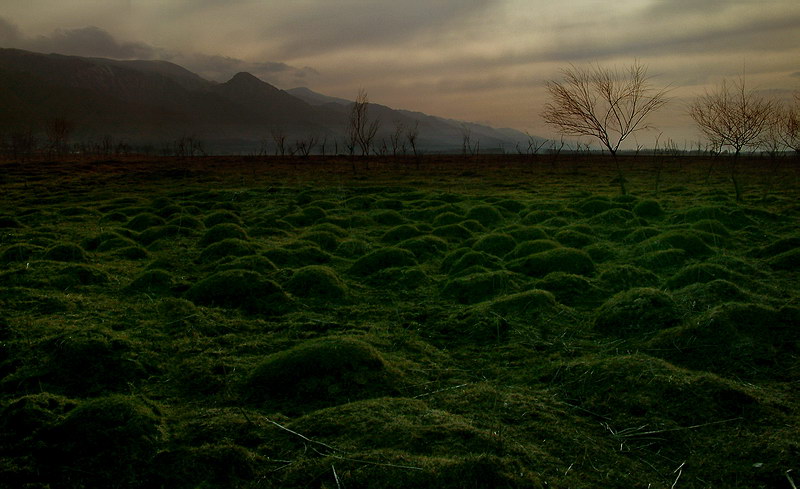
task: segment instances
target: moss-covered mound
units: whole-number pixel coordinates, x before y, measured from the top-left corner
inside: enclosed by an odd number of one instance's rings
[[[536,277],[541,276],[558,271],[582,275],[589,275],[593,273],[595,269],[594,263],[590,256],[584,251],[572,248],[556,248],[551,250],[545,251],[512,261],[508,264],[508,268],[523,274]]]
[[[553,237],[561,244],[568,247],[578,248],[582,248],[595,242],[596,238],[588,234],[572,229],[565,229],[558,232]]]
[[[497,257],[502,257],[512,251],[516,246],[516,240],[509,234],[496,233],[483,236],[476,241],[473,245],[473,249],[477,251],[484,252]]]
[[[664,216],[664,212],[659,202],[654,200],[641,200],[632,209],[634,214],[639,217],[647,219],[657,219]]]
[[[158,294],[160,295],[169,294],[174,284],[173,276],[167,271],[159,269],[150,269],[141,273],[126,287],[126,291],[150,294]]]
[[[701,238],[697,232],[685,230],[675,230],[662,233],[654,237],[641,242],[638,246],[638,250],[642,253],[673,248],[680,249],[684,251],[688,256],[695,257],[702,257],[710,255],[713,253],[709,247]]]
[[[138,236],[138,240],[142,245],[149,246],[160,240],[175,240],[181,237],[193,234],[190,228],[182,227],[168,224],[168,225],[150,228],[144,231]]]
[[[484,226],[489,227],[495,227],[503,221],[503,215],[495,207],[488,205],[478,205],[470,209],[465,216],[467,220],[475,220],[479,222]]]
[[[609,268],[603,271],[598,278],[601,284],[607,289],[613,292],[617,292],[637,287],[655,287],[659,284],[660,280],[656,274],[649,270],[631,265],[618,265]]]
[[[370,251],[370,244],[363,240],[352,238],[350,239],[346,239],[341,241],[334,252],[338,256],[346,258],[358,258],[366,254]]]
[[[796,376],[800,368],[797,358],[800,351],[796,329],[800,316],[799,309],[788,307],[778,310],[759,304],[730,302],[722,304],[708,311],[698,319],[677,327],[663,331],[648,343],[654,354],[671,362],[689,368],[713,372],[723,376],[753,379],[768,377],[781,379]]]
[[[507,230],[507,233],[513,237],[517,242],[534,241],[534,240],[549,239],[549,235],[541,228],[536,226],[513,226]]]
[[[553,294],[558,301],[569,306],[588,305],[594,304],[601,300],[605,295],[602,290],[585,277],[581,275],[563,272],[551,272],[536,283],[537,288],[545,290]]]
[[[439,227],[451,225],[460,223],[464,221],[465,217],[451,211],[447,211],[436,215],[432,223],[434,227]]]
[[[708,423],[740,417],[758,417],[759,407],[755,398],[732,383],[711,374],[688,371],[654,357],[638,353],[633,355],[611,356],[588,360],[580,360],[559,366],[553,373],[558,379],[559,389],[570,399],[584,409],[613,421],[626,423],[625,427],[630,429],[631,443],[648,431]],[[664,432],[662,442],[670,443],[669,432]]]
[[[688,259],[688,255],[684,250],[674,248],[649,252],[639,255],[634,259],[634,263],[640,267],[655,272],[664,272],[672,270],[677,270]]]
[[[739,276],[728,269],[722,266],[710,263],[700,263],[687,266],[683,268],[666,282],[667,287],[674,290],[682,288],[695,283],[704,283],[716,280],[730,280],[735,277],[741,282],[743,277]]]
[[[184,295],[187,299],[197,304],[220,307],[239,308],[247,312],[269,315],[275,315],[283,313],[289,308],[291,301],[280,286],[255,272],[244,270],[228,270],[215,273],[193,285]]]
[[[19,243],[7,247],[0,252],[0,263],[7,264],[17,262],[26,262],[43,255],[45,248],[35,245],[23,243]]]
[[[461,274],[469,270],[474,267],[482,267],[488,269],[494,269],[502,267],[499,259],[492,255],[487,253],[472,251],[468,251],[460,255],[455,261],[448,260],[442,263],[442,270],[453,276]]]
[[[273,354],[265,358],[250,374],[242,390],[244,398],[249,402],[261,405],[274,403],[291,411],[307,411],[316,408],[340,404],[353,400],[397,394],[401,384],[401,374],[388,363],[376,349],[364,341],[350,337],[327,337],[304,342],[290,349]]]
[[[300,269],[295,272],[286,284],[286,290],[299,297],[312,297],[326,299],[341,299],[347,295],[347,288],[339,276],[332,268],[326,266],[310,265]]]
[[[18,384],[71,396],[96,396],[105,392],[116,392],[124,390],[144,375],[146,369],[138,359],[136,351],[132,343],[119,334],[101,328],[91,328],[83,330],[71,330],[57,335],[34,347],[36,368],[21,369],[2,381],[7,385]]]
[[[382,210],[371,213],[370,216],[374,222],[381,225],[390,226],[396,226],[402,224],[406,222],[406,220],[401,214],[394,210]]]
[[[50,248],[45,251],[43,259],[62,262],[85,262],[87,259],[85,252],[80,246],[73,244],[60,244]]]
[[[800,269],[800,247],[774,256],[767,260],[767,264],[774,270],[780,270],[795,271]]]
[[[231,238],[214,243],[204,248],[197,260],[201,263],[212,263],[218,260],[229,258],[241,257],[243,256],[255,254],[255,246],[248,242],[239,239]]]
[[[450,224],[437,227],[431,233],[439,237],[453,241],[462,241],[472,237],[472,232],[462,224]]]
[[[596,310],[594,317],[594,329],[601,333],[624,337],[652,333],[674,326],[681,320],[681,312],[677,305],[670,295],[657,289],[649,288],[634,288],[616,294]]]
[[[349,270],[349,273],[360,276],[367,276],[386,268],[395,267],[413,266],[417,264],[415,255],[408,250],[395,247],[386,247],[371,252],[355,261]]]
[[[553,240],[547,239],[538,239],[519,243],[509,254],[507,258],[514,259],[523,258],[531,255],[561,247],[561,244]]]
[[[514,274],[506,271],[496,271],[494,272],[475,273],[453,279],[447,282],[442,289],[442,296],[456,301],[463,304],[472,304],[488,300],[496,296],[516,292],[518,289]]]
[[[386,231],[380,239],[382,242],[394,244],[395,243],[419,236],[423,233],[418,227],[407,224],[396,226]]]
[[[161,226],[165,225],[167,223],[162,218],[154,214],[145,212],[137,215],[128,221],[125,225],[126,228],[140,232],[152,227]]]
[[[239,226],[243,225],[242,221],[239,216],[228,210],[220,210],[209,215],[202,221],[206,228],[210,228],[219,224],[227,223]]]
[[[53,484],[64,487],[143,487],[152,461],[157,452],[161,439],[158,416],[151,407],[134,397],[122,396],[109,396],[85,401],[69,412],[63,420],[41,435],[41,440],[45,445],[40,454],[40,470]]]
[[[241,228],[238,224],[230,223],[220,223],[209,228],[202,236],[199,241],[199,245],[202,247],[206,247],[212,244],[228,239],[248,240],[248,236],[245,230]]]
[[[331,255],[312,243],[308,242],[296,242],[280,248],[275,248],[264,251],[262,254],[279,267],[297,268],[311,264],[324,264],[331,261]]]
[[[398,243],[397,247],[411,251],[419,260],[424,260],[442,255],[448,249],[448,243],[444,240],[438,237],[430,235],[425,235],[405,240]]]
[[[545,311],[549,311],[556,306],[556,300],[553,294],[545,290],[535,289],[530,289],[525,291],[499,297],[491,301],[489,307],[490,311],[501,316],[506,317],[533,318]]]
[[[220,262],[216,267],[216,271],[231,270],[236,269],[253,271],[262,274],[268,274],[277,270],[277,268],[273,262],[264,256],[254,255],[248,255],[246,256],[238,257],[228,261]]]
[[[2,215],[0,218],[0,229],[18,229],[23,227],[19,220],[12,216]]]
[[[337,433],[347,441],[345,449],[364,463],[356,470],[342,470],[336,463],[337,477],[341,487],[367,487],[381,489],[408,487],[428,489],[544,487],[536,471],[526,467],[504,450],[502,439],[465,416],[434,408],[420,400],[401,398],[385,398],[359,401],[314,412],[292,422],[287,428],[297,432],[319,434],[326,442],[335,439]],[[280,476],[281,487],[306,487],[314,484],[314,474],[326,473],[335,482],[328,461],[321,459],[308,459],[301,465],[288,467]],[[294,448],[298,453],[302,451],[302,444],[295,442]]]
[[[340,242],[340,238],[336,234],[326,231],[312,231],[304,233],[300,239],[316,244],[322,249],[329,252],[335,250],[338,246]]]

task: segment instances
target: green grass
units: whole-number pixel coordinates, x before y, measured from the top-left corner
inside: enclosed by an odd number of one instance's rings
[[[745,200],[737,204],[723,171],[706,181],[709,161],[688,159],[663,170],[657,195],[652,161],[623,159],[630,196],[618,197],[613,164],[599,156],[578,161],[485,156],[468,159],[443,156],[424,158],[419,169],[396,162],[329,159],[249,161],[245,158],[107,162],[0,163],[4,177],[0,194],[0,487],[250,488],[474,488],[789,487],[786,471],[800,471],[800,400],[799,285],[800,215],[797,165],[783,164],[767,199],[760,185],[767,171],[758,159],[742,166]]]

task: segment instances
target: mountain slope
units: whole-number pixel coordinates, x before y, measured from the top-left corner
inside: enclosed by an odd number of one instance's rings
[[[163,144],[185,136],[201,139],[210,150],[224,152],[251,152],[274,134],[284,135],[288,143],[312,137],[338,140],[343,149],[351,101],[316,93],[304,87],[283,91],[248,73],[238,73],[225,83],[211,82],[171,62],[139,60],[126,61],[47,54],[0,48],[0,136],[30,129],[41,134],[49,121],[59,118],[68,120],[75,129],[70,138],[74,141],[85,141],[107,136],[125,140],[132,144]],[[399,124],[406,128],[417,125],[419,132],[418,147],[425,151],[461,151],[464,128],[469,128],[473,141],[480,140],[481,148],[512,148],[515,142],[525,140],[528,136],[512,130],[499,131],[487,126],[444,119],[417,112],[404,111],[370,103],[369,116],[381,120],[381,128],[376,138],[377,147],[387,140]]]

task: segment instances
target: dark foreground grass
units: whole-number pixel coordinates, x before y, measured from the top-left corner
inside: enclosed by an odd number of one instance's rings
[[[790,488],[800,481],[800,310],[798,274],[800,214],[797,166],[787,164],[770,173],[756,160],[748,162],[744,201],[736,204],[731,184],[702,160],[679,161],[656,179],[654,161],[627,161],[630,196],[616,196],[615,170],[599,157],[594,160],[436,157],[417,162],[348,161],[333,159],[251,161],[241,158],[112,162],[1,163],[0,207],[0,487],[235,488],[558,488]]]

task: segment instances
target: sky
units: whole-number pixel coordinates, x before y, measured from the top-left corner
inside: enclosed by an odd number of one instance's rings
[[[560,136],[540,119],[547,100],[546,81],[560,79],[563,68],[595,65],[623,68],[637,61],[647,67],[653,87],[670,87],[670,104],[649,119],[656,129],[639,133],[629,143],[652,147],[657,136],[690,146],[701,139],[686,111],[693,98],[719,85],[723,79],[734,80],[744,74],[748,86],[771,97],[786,98],[800,87],[800,1],[791,0],[565,0],[282,0],[2,0],[0,11],[0,46],[45,52],[124,59],[162,59],[175,62],[211,80],[224,81],[245,70],[282,89],[304,86],[328,95],[353,99],[363,87],[372,102],[451,118],[513,128],[550,139]]]

